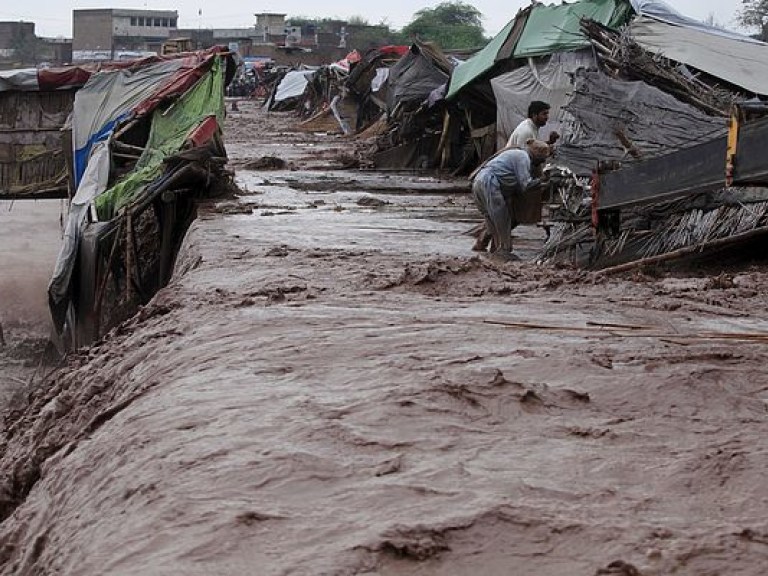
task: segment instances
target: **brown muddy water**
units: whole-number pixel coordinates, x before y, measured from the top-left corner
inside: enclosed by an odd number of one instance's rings
[[[39,366],[51,328],[46,289],[54,267],[62,236],[62,218],[68,208],[61,200],[28,200],[0,201],[0,325],[2,329],[4,345],[0,341],[0,409],[4,409],[10,396],[40,373]]]
[[[613,278],[522,262],[497,265],[470,251],[473,239],[464,233],[479,220],[467,196],[451,182],[417,176],[336,171],[333,158],[353,145],[337,136],[290,132],[290,115],[264,115],[247,102],[229,117],[228,144],[234,165],[284,150],[292,166],[277,172],[236,171],[242,197],[206,205],[187,235],[172,281],[139,314],[90,348],[69,356],[68,364],[6,416],[0,463],[0,574],[518,575],[762,575],[768,565],[768,448],[768,384],[765,374],[768,321],[765,268],[754,266],[727,273],[639,273]],[[531,259],[543,240],[539,228],[518,229],[515,248]]]

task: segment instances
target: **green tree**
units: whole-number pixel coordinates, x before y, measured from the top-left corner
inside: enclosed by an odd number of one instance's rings
[[[754,36],[763,41],[768,41],[768,0],[742,0],[742,9],[736,16],[737,22],[742,26],[748,29],[755,29],[758,31]]]
[[[440,4],[433,8],[425,8],[416,12],[410,23],[402,29],[402,33],[405,38],[437,43],[444,49],[462,49],[482,47],[487,41],[483,34],[482,15],[473,5],[456,0],[452,0]]]
[[[358,25],[350,23],[347,29],[349,36],[347,41],[347,45],[350,49],[354,48],[358,50],[362,53],[371,48],[391,44],[401,43],[398,33],[393,31],[386,25]]]

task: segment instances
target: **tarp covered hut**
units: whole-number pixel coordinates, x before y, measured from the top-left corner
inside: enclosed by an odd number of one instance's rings
[[[386,110],[387,104],[385,92],[381,92],[388,77],[390,70],[409,50],[409,46],[390,45],[367,50],[351,70],[345,84],[350,97],[356,102],[357,109],[355,131],[361,131],[379,119]]]
[[[224,88],[236,69],[231,54],[217,47],[203,52],[182,54],[177,57],[136,62],[127,67],[94,73],[76,94],[71,122],[74,158],[73,167],[76,192],[71,202],[63,243],[48,290],[49,302],[56,330],[62,336],[64,347],[87,343],[116,322],[129,315],[167,281],[177,246],[194,211],[193,198],[203,195],[218,182],[226,155],[220,135],[224,112]]]
[[[317,67],[309,67],[303,66],[299,69],[287,71],[277,82],[274,90],[267,102],[267,109],[271,111],[295,110],[299,116],[307,118],[311,121],[328,115],[330,106],[334,108],[333,113],[339,121],[339,127],[345,134],[350,131],[339,114],[337,103],[344,94],[344,87],[353,65],[361,59],[359,53],[354,49],[344,58],[333,63]]]
[[[318,67],[302,67],[301,69],[293,70],[287,70],[283,76],[277,81],[271,94],[266,104],[266,108],[271,111],[282,111],[295,109],[301,104],[310,83],[314,77],[317,71]]]
[[[429,97],[447,84],[454,65],[439,49],[430,44],[415,42],[389,71],[388,76],[380,91],[385,107],[387,126],[386,135],[380,143],[381,152],[374,157],[374,164],[379,167],[423,168],[433,166],[436,161],[436,153],[442,132],[444,109]]]

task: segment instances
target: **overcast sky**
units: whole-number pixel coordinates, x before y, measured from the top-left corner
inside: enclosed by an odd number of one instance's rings
[[[255,22],[254,13],[259,12],[285,13],[289,16],[334,17],[346,19],[352,16],[360,16],[372,24],[384,22],[397,30],[410,22],[415,12],[423,8],[431,8],[441,3],[441,0],[379,0],[369,4],[364,0],[330,0],[326,2],[315,0],[265,0],[253,2],[210,0],[80,0],[73,2],[66,0],[23,0],[15,2],[3,0],[0,6],[0,21],[35,21],[37,36],[55,37],[59,36],[72,37],[72,10],[78,8],[137,8],[178,10],[180,28],[239,28],[252,26]],[[714,15],[715,22],[736,31],[735,16],[742,4],[741,0],[667,0],[668,4],[683,14],[699,20],[706,20],[710,14]],[[487,35],[495,35],[514,16],[518,9],[529,4],[529,0],[477,0],[466,2],[475,6],[483,15],[483,23]]]

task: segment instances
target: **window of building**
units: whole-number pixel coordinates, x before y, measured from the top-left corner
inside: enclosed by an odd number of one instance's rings
[[[168,18],[163,18],[162,21],[162,25],[163,27],[167,27],[169,26],[169,22]]]
[[[170,21],[170,27],[173,28],[177,28],[177,20],[176,18],[172,18]]]
[[[144,17],[137,17],[138,26],[142,26],[142,28],[145,24]]]
[[[160,27],[161,25],[161,19],[159,18],[154,18],[153,21],[154,19],[153,23],[154,27]]]
[[[133,28],[134,27],[138,25],[138,18],[136,17],[130,17],[130,24]]]

